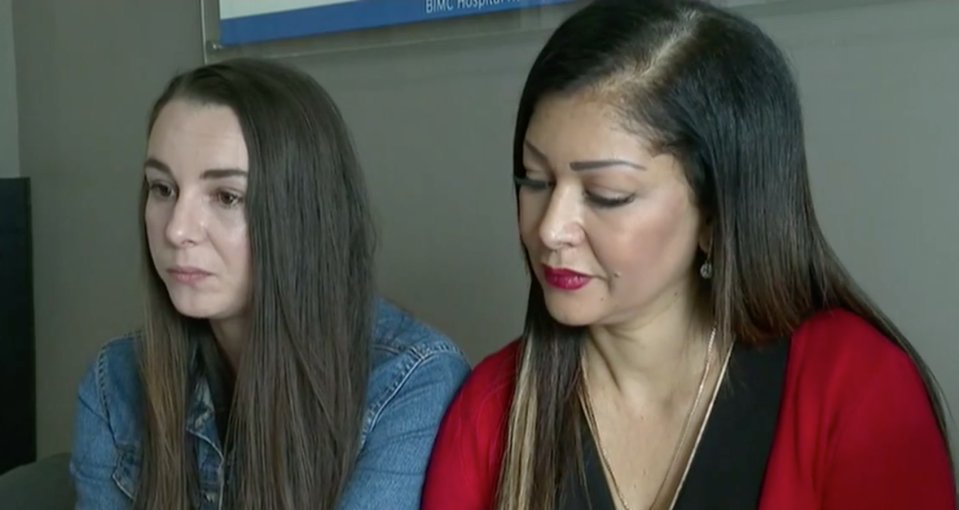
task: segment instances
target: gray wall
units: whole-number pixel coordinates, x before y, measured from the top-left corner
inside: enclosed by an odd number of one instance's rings
[[[835,1],[806,7],[758,8],[745,11],[780,40],[795,62],[807,109],[809,147],[815,198],[825,231],[853,274],[913,339],[938,375],[954,408],[959,408],[959,349],[953,320],[959,297],[959,245],[953,194],[959,182],[951,151],[959,141],[959,2],[913,0],[835,10]],[[14,0],[20,112],[20,146],[23,173],[35,178],[39,416],[40,452],[49,453],[69,447],[75,383],[100,344],[133,325],[139,319],[135,198],[147,104],[174,70],[201,62],[199,17],[193,1],[138,2],[107,0],[95,11],[74,0]],[[450,334],[476,361],[518,335],[523,313],[526,282],[520,256],[510,182],[509,155],[513,113],[524,74],[545,34],[529,34],[291,58],[321,80],[340,103],[357,139],[381,222],[380,281],[385,292]]]
[[[200,22],[195,0],[132,1],[126,0],[98,0],[95,9],[88,2],[72,0],[13,0],[16,46],[21,172],[32,179],[33,200],[38,409],[38,449],[41,456],[70,448],[76,384],[101,343],[134,327],[140,320],[137,197],[142,170],[147,110],[150,102],[175,71],[201,64]]]
[[[12,0],[0,0],[0,178],[20,176],[19,165],[18,126],[16,84],[15,52],[14,47]]]

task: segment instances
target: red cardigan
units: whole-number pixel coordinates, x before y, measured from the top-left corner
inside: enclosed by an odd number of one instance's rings
[[[824,312],[803,325],[790,339],[777,419],[770,431],[772,442],[760,487],[761,491],[759,510],[957,510],[956,485],[949,464],[948,448],[940,434],[924,386],[914,365],[901,350],[861,319],[845,311]],[[494,499],[504,444],[506,416],[513,395],[517,341],[483,360],[473,371],[449,409],[437,437],[425,484],[422,508],[426,510],[489,510]]]

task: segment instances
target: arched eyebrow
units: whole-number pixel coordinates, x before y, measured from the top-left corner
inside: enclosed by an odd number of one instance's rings
[[[201,178],[208,180],[222,179],[226,178],[237,177],[248,178],[248,172],[242,169],[230,168],[215,168],[206,170],[202,173]],[[173,175],[169,165],[155,158],[151,157],[144,162],[144,168],[151,168],[168,175]]]
[[[569,168],[574,171],[587,171],[618,166],[623,166],[639,170],[646,170],[646,167],[634,162],[622,159],[612,159],[587,160],[575,161],[569,162]],[[531,155],[545,165],[549,166],[550,163],[544,152],[527,140],[524,145]]]

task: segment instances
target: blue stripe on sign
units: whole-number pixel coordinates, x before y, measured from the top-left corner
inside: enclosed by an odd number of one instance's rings
[[[442,19],[569,3],[574,0],[355,0],[349,2],[267,14],[220,20],[221,45],[228,46],[303,37]]]

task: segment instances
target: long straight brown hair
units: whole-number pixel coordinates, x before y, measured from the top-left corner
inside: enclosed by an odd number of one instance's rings
[[[223,438],[231,459],[224,508],[240,510],[335,509],[354,466],[365,406],[374,305],[373,268],[374,237],[365,184],[349,133],[335,103],[312,78],[296,70],[265,61],[238,59],[202,67],[176,76],[155,103],[149,119],[150,131],[163,107],[174,100],[229,107],[237,116],[243,132],[250,160],[246,209],[252,265],[252,293],[250,329],[236,375],[228,437]],[[144,234],[143,243],[147,290],[145,327],[137,342],[144,396],[141,472],[135,503],[137,510],[179,510],[196,507],[199,499],[193,440],[186,432],[188,404],[197,382],[192,373],[197,361],[197,342],[209,332],[207,322],[184,318],[174,307],[152,263]],[[141,212],[147,197],[144,183]]]
[[[589,91],[605,95],[621,115],[624,126],[645,136],[659,152],[674,155],[683,165],[700,210],[711,223],[713,278],[702,283],[702,313],[715,321],[721,343],[740,341],[757,346],[791,334],[818,311],[843,308],[865,319],[911,358],[920,372],[947,448],[947,412],[933,375],[906,338],[853,281],[827,243],[815,216],[808,177],[800,101],[787,61],[775,44],[752,23],[699,0],[596,0],[578,11],[554,32],[532,65],[521,97],[514,136],[513,176],[524,177],[523,149],[526,132],[535,108],[545,96]],[[565,326],[550,317],[539,282],[531,279],[525,327],[520,344],[516,387],[508,421],[507,445],[499,481],[496,510],[552,510],[568,477],[582,474],[582,452],[569,456],[569,448],[579,445],[583,429],[581,359],[584,330]]]

